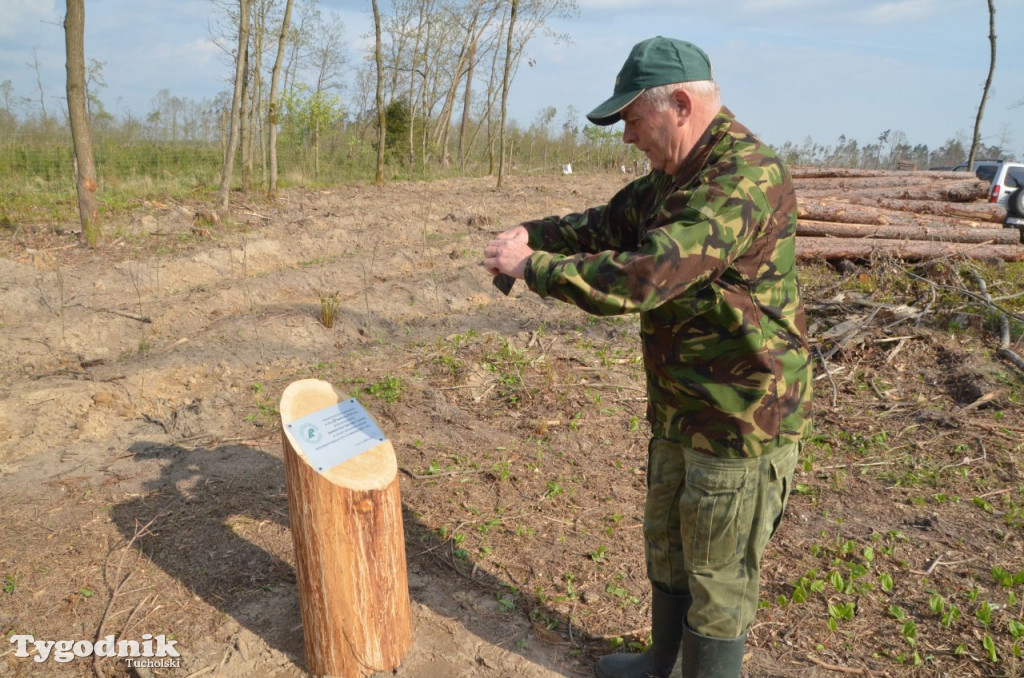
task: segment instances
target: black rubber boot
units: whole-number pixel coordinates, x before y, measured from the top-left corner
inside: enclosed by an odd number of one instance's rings
[[[682,650],[682,641],[685,618],[693,599],[688,595],[674,595],[665,592],[654,586],[652,598],[652,619],[651,644],[643,654],[612,654],[604,657],[597,663],[596,674],[599,678],[681,678]]]
[[[684,629],[682,653],[687,658],[682,673],[682,678],[740,678],[746,640],[746,632],[734,639],[722,639],[705,636],[694,632],[688,626]]]

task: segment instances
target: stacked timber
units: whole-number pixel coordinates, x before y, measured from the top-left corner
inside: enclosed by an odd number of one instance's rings
[[[800,260],[870,259],[879,255],[914,261],[945,258],[967,258],[1024,261],[1024,230],[1000,227],[1006,211],[986,202],[988,184],[963,173],[919,171],[852,170],[829,168],[793,168],[793,175],[798,197],[797,255]]]

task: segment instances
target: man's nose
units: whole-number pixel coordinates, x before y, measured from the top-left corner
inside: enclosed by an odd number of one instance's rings
[[[629,125],[627,124],[624,130],[622,135],[622,139],[623,143],[628,144],[635,144],[635,135],[632,131]]]

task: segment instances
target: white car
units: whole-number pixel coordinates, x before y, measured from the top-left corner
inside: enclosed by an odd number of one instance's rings
[[[1003,206],[1008,212],[1003,226],[1024,228],[1024,190],[1020,190],[1024,183],[1024,164],[1018,163],[1004,162],[998,168],[993,177],[989,192],[989,203],[993,203]]]

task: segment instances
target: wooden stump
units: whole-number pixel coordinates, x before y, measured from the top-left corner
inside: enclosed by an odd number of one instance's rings
[[[327,382],[308,378],[292,383],[284,392],[280,402],[287,491],[307,663],[311,674],[356,678],[376,672],[395,670],[406,656],[412,642],[411,616],[396,458],[391,443],[385,439],[375,447],[319,473],[289,431],[288,424],[347,400]]]

